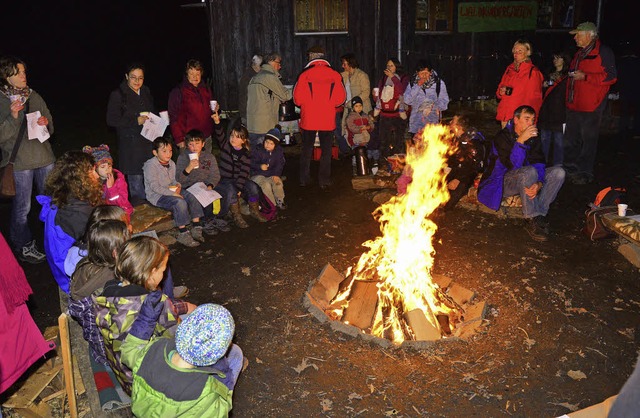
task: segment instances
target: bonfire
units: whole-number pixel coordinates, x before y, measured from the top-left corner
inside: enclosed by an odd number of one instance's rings
[[[422,339],[415,336],[415,328],[410,322],[426,320],[438,334],[448,332],[448,324],[456,321],[455,304],[442,293],[434,282],[432,274],[435,252],[433,244],[438,225],[429,217],[450,198],[446,183],[446,161],[452,150],[452,142],[447,128],[443,126],[427,126],[423,132],[422,141],[409,149],[406,156],[406,164],[412,172],[413,182],[408,186],[406,194],[393,197],[373,213],[379,223],[382,235],[363,244],[369,250],[362,254],[357,264],[347,272],[349,279],[331,303],[331,317],[345,321],[344,313],[349,307],[349,298],[353,287],[360,282],[375,282],[377,289],[377,301],[371,327],[364,331],[376,336],[389,339],[398,344],[405,340]]]

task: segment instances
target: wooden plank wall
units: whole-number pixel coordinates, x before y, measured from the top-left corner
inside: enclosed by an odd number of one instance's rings
[[[213,85],[214,95],[225,109],[237,109],[238,81],[254,54],[279,51],[283,58],[282,78],[284,84],[294,84],[298,74],[306,64],[306,50],[317,43],[327,49],[327,58],[334,68],[341,72],[339,57],[348,52],[354,52],[363,70],[369,74],[373,86],[381,76],[388,57],[397,57],[397,0],[349,0],[349,34],[294,36],[294,21],[293,0],[212,0],[209,14],[213,30]],[[445,81],[451,100],[475,99],[479,96],[494,97],[495,89],[506,66],[512,61],[511,48],[516,39],[525,38],[532,42],[534,47],[534,61],[545,73],[550,65],[549,55],[560,46],[572,54],[575,50],[574,42],[568,32],[506,32],[423,34],[414,32],[415,0],[402,0],[402,43],[401,60],[408,74],[412,74],[419,59],[427,58]],[[595,19],[596,7],[590,6],[595,0],[576,0],[579,6],[587,3],[590,7],[576,8],[582,15],[577,20]]]

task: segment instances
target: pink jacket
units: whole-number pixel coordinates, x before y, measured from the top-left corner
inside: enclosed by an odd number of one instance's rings
[[[118,170],[114,168],[113,173],[115,179],[114,184],[111,188],[108,188],[106,182],[103,185],[103,190],[106,203],[110,205],[120,206],[127,214],[129,219],[134,211],[134,209],[128,198],[128,186],[124,175]]]

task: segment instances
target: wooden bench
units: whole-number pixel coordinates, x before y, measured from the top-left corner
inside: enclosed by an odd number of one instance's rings
[[[618,250],[626,259],[636,267],[640,268],[640,216],[628,216],[622,217],[617,215],[617,213],[609,213],[602,216],[602,221],[606,227],[617,234],[619,239],[620,244]]]

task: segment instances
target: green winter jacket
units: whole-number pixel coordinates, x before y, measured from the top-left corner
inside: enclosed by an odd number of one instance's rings
[[[127,394],[131,394],[132,374],[131,369],[122,363],[121,354],[121,346],[135,320],[147,294],[139,296],[118,296],[114,297],[92,296],[96,322],[103,338],[108,361],[118,380]],[[163,310],[159,318],[154,331],[154,336],[174,336],[178,318],[174,315],[171,301],[163,294],[162,299],[164,305]]]
[[[55,162],[55,156],[51,147],[50,140],[47,140],[42,143],[37,139],[28,140],[28,131],[26,129],[18,151],[14,165],[14,171],[31,170],[44,167]],[[2,160],[0,163],[0,167],[4,167],[8,162],[15,143],[16,137],[20,129],[22,122],[26,116],[24,109],[18,113],[18,118],[14,119],[10,114],[0,121],[0,147],[2,151]],[[41,115],[46,117],[49,122],[47,126],[50,136],[54,132],[52,116],[46,104],[41,96],[36,92],[32,90],[27,101],[29,105],[29,114],[39,110]],[[10,100],[4,94],[0,94],[0,114],[5,115],[7,111],[10,113]]]
[[[163,417],[170,418],[183,416],[204,418],[227,417],[232,407],[232,392],[213,375],[224,377],[224,374],[213,367],[198,367],[191,369],[178,368],[170,362],[175,350],[175,339],[168,337],[162,337],[146,341],[129,334],[121,345],[122,362],[133,370],[132,412],[137,417]]]
[[[286,89],[280,80],[278,72],[269,64],[263,64],[260,71],[250,81],[248,87],[247,120],[247,128],[250,133],[261,134],[265,134],[277,124],[279,119],[279,107],[280,103],[291,99],[292,95],[291,91]]]

